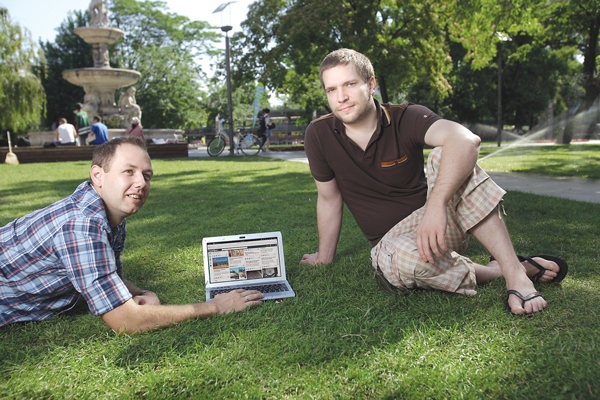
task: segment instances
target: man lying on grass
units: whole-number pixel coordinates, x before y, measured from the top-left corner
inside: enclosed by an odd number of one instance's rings
[[[17,219],[0,229],[0,326],[23,321],[45,320],[72,309],[81,295],[93,314],[101,317],[114,331],[131,333],[149,330],[197,317],[205,317],[242,310],[252,305],[260,304],[263,296],[260,292],[238,290],[216,296],[213,301],[183,305],[161,305],[156,293],[139,288],[122,277],[121,253],[124,247],[126,228],[125,218],[138,212],[149,196],[151,179],[153,175],[151,161],[143,141],[135,137],[113,139],[97,147],[94,151],[89,181],[82,182],[72,195],[49,206]]]
[[[529,314],[543,310],[548,304],[536,290],[532,281],[559,282],[568,270],[564,261],[552,256],[517,257],[500,213],[500,204],[505,193],[476,165],[480,139],[462,125],[443,119],[423,106],[410,104],[396,105],[379,103],[373,98],[376,88],[373,66],[367,57],[353,50],[341,49],[328,54],[320,66],[320,78],[333,113],[312,122],[306,131],[305,148],[318,191],[317,212],[319,246],[318,253],[303,255],[302,264],[325,264],[333,262],[341,228],[343,203],[347,204],[373,248],[371,254],[376,278],[381,287],[392,292],[414,288],[435,289],[473,296],[477,284],[501,277],[505,277],[508,297],[507,304],[513,314]],[[466,250],[471,234],[496,258],[487,265],[479,265],[459,254]],[[423,150],[425,146],[434,147],[427,162],[427,177],[424,173]]]

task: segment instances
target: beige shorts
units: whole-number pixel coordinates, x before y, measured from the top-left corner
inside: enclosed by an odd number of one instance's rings
[[[373,267],[378,268],[389,283],[400,290],[419,288],[454,292],[460,289],[474,289],[476,285],[475,269],[471,260],[461,255],[468,247],[471,237],[468,231],[499,207],[505,192],[477,165],[472,174],[462,185],[448,204],[448,224],[446,232],[447,245],[451,251],[442,258],[437,258],[433,264],[420,261],[416,243],[416,231],[426,210],[426,205],[415,211],[388,231],[371,252]],[[431,151],[427,162],[428,196],[435,185],[440,164],[442,149],[438,147]]]

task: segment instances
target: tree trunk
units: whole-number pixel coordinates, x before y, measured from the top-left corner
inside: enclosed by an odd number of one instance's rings
[[[387,92],[387,88],[384,74],[380,74],[378,80],[379,87],[382,100],[383,103],[388,103],[389,101]]]

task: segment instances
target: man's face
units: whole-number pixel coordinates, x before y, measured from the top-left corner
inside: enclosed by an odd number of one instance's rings
[[[92,180],[105,205],[107,216],[112,227],[117,226],[125,218],[136,213],[143,206],[149,195],[150,189],[150,181],[153,174],[151,161],[147,153],[142,149],[132,144],[124,143],[118,147],[107,171],[97,166],[92,167]]]
[[[342,121],[345,125],[349,125],[361,122],[368,116],[374,104],[372,98],[376,85],[374,76],[366,83],[358,72],[355,66],[351,64],[340,65],[324,70],[322,76],[325,89],[330,107],[335,116]]]

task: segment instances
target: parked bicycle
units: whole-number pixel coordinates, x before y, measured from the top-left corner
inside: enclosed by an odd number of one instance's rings
[[[261,140],[255,135],[251,131],[247,131],[243,129],[239,129],[234,136],[234,150],[237,150],[238,155],[241,149],[241,152],[246,155],[257,155],[261,148]],[[229,138],[223,131],[219,131],[215,137],[208,142],[207,147],[207,151],[210,156],[218,156],[223,152],[227,144],[229,144]]]

